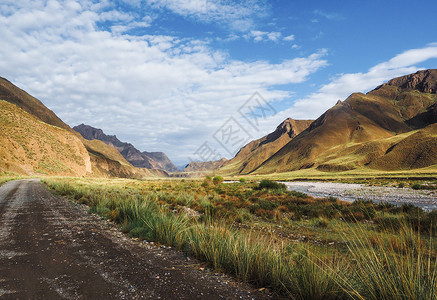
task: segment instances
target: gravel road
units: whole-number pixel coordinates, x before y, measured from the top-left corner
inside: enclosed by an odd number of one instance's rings
[[[331,183],[332,182],[284,182],[287,186],[289,190],[293,190],[303,192],[315,197],[327,197],[332,196],[347,201],[354,201],[359,199],[370,200],[377,202],[386,202],[394,204],[400,204],[409,203],[421,207],[426,210],[432,210],[437,209],[437,191],[433,190],[415,190],[408,188],[385,187],[375,186],[367,186],[363,184]]]
[[[260,293],[252,287],[236,282],[230,277],[212,272],[197,260],[187,258],[181,253],[175,250],[128,238],[116,230],[113,225],[93,215],[87,214],[86,207],[72,204],[63,198],[54,196],[41,185],[37,179],[10,181],[0,187],[0,299],[7,299],[197,299],[268,299],[268,295]]]

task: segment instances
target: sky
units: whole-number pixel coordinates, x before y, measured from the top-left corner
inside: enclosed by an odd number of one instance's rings
[[[272,131],[286,118],[315,119],[339,100],[343,100],[354,92],[366,92],[390,79],[425,69],[437,68],[437,23],[435,1],[373,0],[324,1],[300,0],[102,0],[1,0],[0,8],[0,75],[39,99],[71,127],[83,123],[105,130],[106,134],[116,135],[120,140],[132,143],[141,151],[164,151],[179,167],[193,160],[199,161],[234,156],[241,146]]]

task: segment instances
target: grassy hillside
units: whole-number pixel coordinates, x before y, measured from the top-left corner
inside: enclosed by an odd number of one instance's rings
[[[16,106],[6,101],[0,100],[0,170],[23,174],[46,174],[69,175],[83,176],[92,173],[90,156],[80,140],[68,130],[55,126],[44,123],[35,117]]]
[[[384,85],[366,94],[357,93],[353,94],[344,101],[338,103],[315,121],[304,131],[289,142],[253,172],[255,174],[265,174],[295,171],[306,169],[315,169],[327,172],[336,172],[369,168],[377,171],[408,170],[433,166],[437,164],[437,153],[434,148],[437,143],[436,128],[433,124],[437,122],[437,95],[433,93],[426,93],[418,90],[406,89],[391,85]]]
[[[0,109],[1,121],[0,170],[8,171],[21,174],[45,174],[68,175],[139,178],[157,176],[167,176],[166,172],[156,171],[150,171],[143,169],[136,169],[113,147],[99,141],[89,141],[73,130],[59,118],[40,101],[3,78],[0,78],[0,100],[3,100]]]
[[[66,124],[50,110],[40,101],[23,90],[17,87],[7,80],[0,77],[0,99],[14,104],[35,117],[48,124],[56,126],[68,130],[72,129]]]

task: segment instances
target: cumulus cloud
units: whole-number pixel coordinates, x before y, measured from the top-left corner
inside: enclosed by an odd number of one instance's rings
[[[178,163],[184,162],[229,116],[234,114],[253,92],[258,91],[268,100],[277,101],[289,97],[291,93],[276,87],[278,85],[303,82],[313,73],[327,65],[323,51],[273,64],[267,61],[246,62],[231,59],[226,52],[214,50],[204,41],[164,35],[152,35],[136,36],[127,34],[126,28],[100,29],[98,25],[102,20],[132,24],[143,21],[146,28],[150,20],[139,19],[135,13],[119,13],[110,2],[102,2],[66,0],[62,1],[47,0],[6,0],[0,6],[1,57],[0,64],[2,75],[41,100],[70,125],[85,123],[104,129],[108,134],[116,134],[122,139],[133,143],[141,150],[165,152]]]

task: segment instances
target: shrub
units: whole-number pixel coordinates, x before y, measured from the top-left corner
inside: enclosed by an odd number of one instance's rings
[[[398,188],[404,188],[405,187],[405,183],[402,182],[398,184]]]
[[[219,176],[215,176],[212,180],[215,186],[216,185],[217,185],[223,182],[224,181],[223,177]]]
[[[257,188],[259,190],[265,189],[272,190],[286,190],[287,188],[287,186],[285,184],[276,182],[271,180],[263,179],[265,180],[261,180]]]
[[[418,183],[416,183],[412,185],[411,188],[415,190],[418,190],[422,188],[422,186]]]
[[[248,181],[244,178],[240,178],[239,181],[241,183],[245,183]]]

